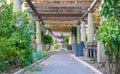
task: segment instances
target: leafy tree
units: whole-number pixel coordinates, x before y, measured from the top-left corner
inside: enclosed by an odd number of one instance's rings
[[[107,61],[109,68],[109,72],[110,70],[109,74],[119,74],[120,72],[120,18],[119,20],[120,15],[119,17],[120,11],[120,0],[104,0],[104,2],[101,7],[101,17],[106,19],[101,23],[101,24],[98,31],[99,32],[98,39],[99,40],[103,41],[105,48],[105,53],[107,57]]]
[[[0,6],[0,72],[9,72],[15,68],[24,67],[32,63],[32,54],[31,39],[31,35],[29,23],[29,18],[28,20],[27,16],[28,18],[27,13],[26,11],[22,12],[18,12],[14,13],[13,10],[13,4],[6,4],[6,2],[2,2],[4,3]],[[21,22],[23,23],[19,24],[18,23],[18,17],[21,17]]]

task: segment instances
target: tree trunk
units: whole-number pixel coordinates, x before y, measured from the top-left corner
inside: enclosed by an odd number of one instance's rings
[[[49,44],[47,51],[49,51],[51,47],[51,44]]]

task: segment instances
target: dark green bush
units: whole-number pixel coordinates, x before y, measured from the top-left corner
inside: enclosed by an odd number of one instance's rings
[[[26,17],[28,17],[26,12],[13,12],[13,6],[12,4],[8,4],[4,3],[4,4],[0,6],[0,72],[8,72],[13,69],[16,68],[20,67],[24,67],[32,63],[32,58],[33,60],[32,54],[31,39],[31,35],[29,23],[29,19]],[[20,20],[17,19],[20,17]]]

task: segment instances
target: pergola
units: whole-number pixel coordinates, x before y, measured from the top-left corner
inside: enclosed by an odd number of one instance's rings
[[[28,9],[32,9],[33,13],[34,12],[31,17],[36,21],[36,38],[34,37],[32,37],[33,48],[34,47],[38,50],[42,50],[41,30],[41,25],[49,24],[50,25],[70,25],[78,27],[77,28],[77,43],[80,43],[80,41],[83,41],[84,43],[89,42],[93,42],[95,39],[96,25],[98,28],[99,22],[99,16],[98,14],[99,10],[99,6],[102,1],[103,0],[14,0],[13,12],[14,11],[22,10],[21,9],[21,1],[23,1],[25,5]],[[103,55],[104,53],[103,49],[102,51],[103,46],[102,42],[98,42],[97,45],[97,58],[99,62],[105,58]],[[56,28],[47,28],[52,35],[53,30],[54,31],[59,32],[71,32],[71,28],[67,27],[58,27]],[[71,34],[69,37],[69,44],[71,44],[73,48],[74,47],[75,39],[74,35]],[[31,18],[30,20],[32,20]],[[35,45],[36,43],[36,47]]]
[[[39,17],[38,18],[41,22],[44,26],[44,24],[55,25],[68,25],[70,24],[74,26],[80,25],[80,21],[83,20],[88,20],[84,17],[86,17],[88,11],[88,7],[89,9],[91,5],[94,1],[94,5],[95,5],[97,1],[96,2],[93,0],[26,0],[25,5],[25,7],[27,7],[33,10],[34,14],[35,17]],[[50,28],[50,30],[55,31],[70,32],[71,29],[67,27],[60,27],[58,28]],[[92,7],[93,9],[93,6]]]

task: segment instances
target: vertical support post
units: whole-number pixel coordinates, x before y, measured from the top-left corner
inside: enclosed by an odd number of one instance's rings
[[[42,50],[41,41],[41,30],[40,23],[37,19],[36,24],[36,41],[37,47],[37,51],[41,51]]]
[[[82,40],[85,44],[86,40],[86,25],[84,21],[81,21],[81,42]]]
[[[81,40],[80,35],[81,35],[80,32],[80,25],[77,25],[77,43],[80,43],[80,38]]]
[[[104,45],[102,41],[98,41],[97,44],[97,62],[105,62],[106,60],[104,48]],[[101,23],[106,20],[104,17],[101,17],[100,23]],[[104,3],[104,0],[101,0],[101,4]],[[99,12],[101,9],[101,5],[99,9],[100,9]]]
[[[105,62],[105,57],[106,59],[104,49],[104,44],[100,41],[98,41],[97,44],[97,62]]]
[[[35,28],[33,21],[33,16],[31,12],[29,15],[30,20],[31,30],[29,31],[34,32],[34,26]],[[33,35],[32,34],[31,39],[32,43],[31,44],[33,48],[36,48],[35,36]]]
[[[13,9],[14,12],[19,11],[23,10],[22,9],[22,1],[20,0],[14,0]]]
[[[73,44],[72,43],[72,35],[70,35],[69,38],[69,45]]]
[[[92,10],[88,11],[88,37],[87,35],[88,39],[87,41],[89,42],[93,42],[94,40],[94,26],[93,15],[93,11]]]
[[[7,0],[7,4],[10,4],[11,3],[10,0]]]
[[[74,46],[75,40],[75,35],[73,33],[72,38],[72,50],[75,50]]]

